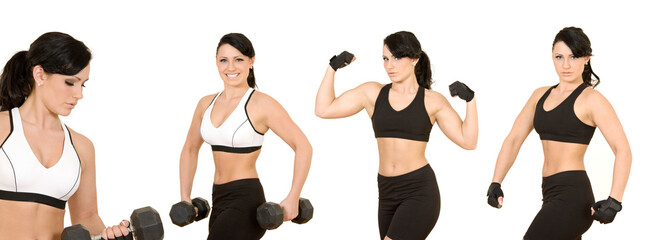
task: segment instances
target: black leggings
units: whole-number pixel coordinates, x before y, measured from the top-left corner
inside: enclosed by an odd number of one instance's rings
[[[589,179],[585,171],[580,170],[576,171],[568,171],[562,172],[543,178],[542,188],[543,196],[543,206],[534,219],[524,237],[527,240],[547,239],[562,240],[579,240],[583,234],[589,229],[593,221],[591,217],[590,207],[594,202],[593,193]]]
[[[244,240],[255,240],[259,239],[264,235],[266,230],[260,227],[256,219],[256,211],[257,207],[266,201],[263,189],[259,179],[256,178],[252,179],[247,179],[237,180],[223,184],[213,184],[212,201],[213,205],[209,223],[209,231],[208,240],[229,240],[233,239]]]
[[[378,217],[379,223],[380,236],[382,240],[387,236],[393,240],[408,239],[406,240],[425,239],[436,224],[440,211],[440,195],[435,175],[429,164],[419,169],[403,175],[392,177],[387,177],[378,175],[379,203]]]

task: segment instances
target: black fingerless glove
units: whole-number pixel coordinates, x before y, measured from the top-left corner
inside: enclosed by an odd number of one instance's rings
[[[501,189],[501,184],[500,184],[496,182],[492,182],[489,187],[487,194],[487,203],[491,206],[499,209],[499,205],[498,198],[504,196],[503,192]]]
[[[455,82],[448,86],[452,97],[457,96],[467,102],[470,102],[474,97],[474,91],[472,90],[463,83],[458,81],[455,81]]]
[[[336,71],[337,69],[345,67],[348,64],[354,59],[354,55],[346,51],[343,51],[342,53],[338,55],[334,55],[330,60],[330,66]]]
[[[608,197],[608,199],[599,201],[592,205],[592,207],[595,211],[591,218],[598,221],[604,224],[611,223],[614,219],[617,213],[622,210],[622,203],[611,197]]]

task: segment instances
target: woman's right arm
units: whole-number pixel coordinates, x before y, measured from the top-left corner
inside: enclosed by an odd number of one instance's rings
[[[501,183],[504,179],[507,173],[513,164],[523,143],[534,127],[533,122],[535,112],[535,108],[538,101],[544,93],[547,88],[538,88],[532,95],[527,102],[523,109],[517,117],[509,134],[506,138],[503,143],[497,159],[492,181],[487,194],[488,198],[487,200],[488,204],[496,208],[500,208],[503,204],[503,193],[501,189]]]
[[[183,146],[180,158],[180,181],[181,199],[182,201],[191,202],[191,194],[194,176],[197,168],[198,154],[200,148],[203,142],[200,132],[200,127],[203,115],[204,112],[215,95],[211,95],[204,97],[200,100],[194,113],[193,117],[186,139],[184,146]]]
[[[342,118],[354,115],[365,108],[367,109],[370,104],[368,96],[373,89],[379,89],[381,85],[375,82],[369,82],[362,84],[355,88],[345,92],[338,97],[335,96],[334,85],[334,76],[336,71],[330,66],[328,65],[326,72],[319,89],[316,97],[315,112],[316,115],[321,118]]]
[[[493,177],[492,182],[501,183],[504,179],[507,173],[513,164],[524,141],[533,129],[533,119],[534,117],[536,104],[547,88],[538,88],[531,96],[522,110],[517,117],[509,134],[504,141],[501,149],[498,155]]]

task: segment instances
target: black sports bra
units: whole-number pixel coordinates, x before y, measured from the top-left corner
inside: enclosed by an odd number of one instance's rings
[[[585,144],[589,144],[596,128],[583,123],[575,114],[574,107],[576,99],[587,86],[584,82],[572,92],[566,99],[553,109],[549,111],[545,111],[543,107],[545,101],[553,88],[558,87],[556,85],[548,89],[545,94],[541,97],[536,106],[533,124],[536,131],[540,136],[540,140],[549,140],[563,142]]]
[[[424,104],[424,87],[419,87],[415,97],[407,107],[399,111],[393,109],[388,100],[389,93],[392,83],[384,86],[380,91],[375,103],[374,112],[371,119],[376,138],[386,137],[391,138],[400,138],[428,142],[432,125]]]

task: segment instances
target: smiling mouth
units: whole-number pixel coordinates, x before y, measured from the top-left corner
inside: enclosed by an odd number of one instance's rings
[[[225,75],[229,78],[235,78],[240,75],[238,74],[240,73],[235,73],[237,74],[227,74]]]

